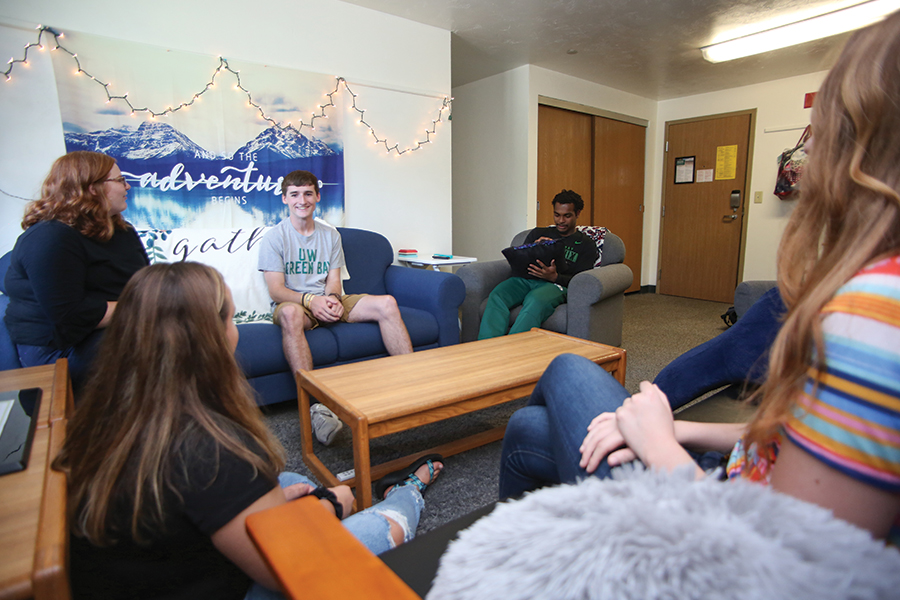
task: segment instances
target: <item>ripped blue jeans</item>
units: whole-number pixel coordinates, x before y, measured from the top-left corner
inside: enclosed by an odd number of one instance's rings
[[[404,531],[404,541],[409,541],[414,537],[424,503],[423,497],[415,486],[403,486],[392,489],[384,500],[362,511],[352,514],[341,522],[347,530],[376,555],[393,548],[394,544],[390,534],[390,526],[386,517],[398,523]],[[254,582],[244,600],[283,600],[284,596],[278,592],[272,591]],[[284,472],[279,475],[279,483],[282,488],[299,483],[305,483],[316,487],[314,482],[302,475],[290,472]]]

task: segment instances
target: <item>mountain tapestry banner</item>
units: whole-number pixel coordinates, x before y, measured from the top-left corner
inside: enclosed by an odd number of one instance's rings
[[[275,225],[288,213],[281,200],[281,178],[290,171],[304,169],[318,175],[322,189],[316,215],[335,225],[343,225],[344,179],[342,128],[342,101],[331,107],[325,94],[335,89],[335,77],[232,60],[227,61],[228,68],[216,57],[193,54],[84,34],[66,32],[66,47],[77,55],[77,59],[58,49],[52,55],[67,153],[76,150],[99,151],[114,157],[131,187],[125,218],[139,228],[249,228]],[[134,110],[125,101],[107,96],[126,96]]]

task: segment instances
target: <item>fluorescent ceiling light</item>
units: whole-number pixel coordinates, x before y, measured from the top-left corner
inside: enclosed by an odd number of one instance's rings
[[[871,0],[863,3],[751,34],[703,47],[700,50],[707,61],[715,63],[731,60],[803,43],[831,36],[861,28],[876,22],[900,8],[900,0]]]

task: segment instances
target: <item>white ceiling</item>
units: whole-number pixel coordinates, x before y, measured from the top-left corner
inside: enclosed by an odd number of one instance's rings
[[[698,48],[712,42],[716,36],[741,27],[788,16],[799,11],[822,11],[825,6],[859,4],[860,0],[645,0],[345,0],[343,1],[451,31],[452,86],[457,87],[528,63],[656,100],[668,99],[778,79],[828,69],[849,34],[844,34],[760,55],[718,64],[707,63]]]

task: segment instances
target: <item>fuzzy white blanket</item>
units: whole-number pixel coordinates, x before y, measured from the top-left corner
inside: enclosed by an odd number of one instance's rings
[[[517,501],[499,504],[492,513],[461,533],[444,555],[428,600],[521,599],[755,599],[868,599],[900,597],[900,552],[872,539],[867,532],[832,517],[831,512],[749,482],[692,481],[693,470],[668,475],[636,469],[619,469],[611,480],[588,479],[580,483],[538,490]]]

